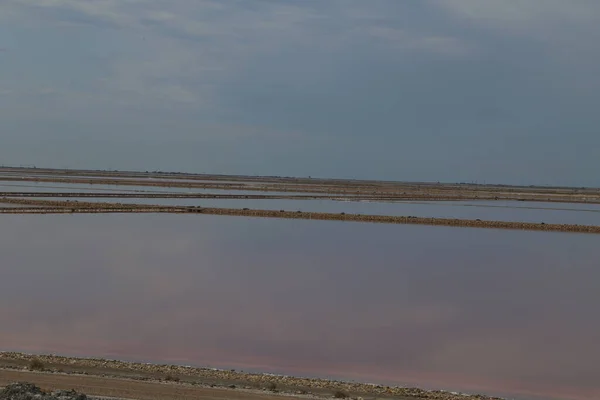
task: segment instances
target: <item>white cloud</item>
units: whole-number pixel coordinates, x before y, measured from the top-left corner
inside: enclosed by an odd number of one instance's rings
[[[116,28],[123,32],[119,34],[131,48],[130,52],[121,52],[107,60],[110,75],[97,80],[98,96],[103,93],[116,99],[118,105],[128,105],[153,103],[163,105],[167,101],[182,105],[195,106],[208,106],[215,94],[210,90],[214,84],[232,75],[249,59],[294,43],[310,44],[316,37],[302,26],[306,21],[321,18],[308,8],[278,3],[257,3],[261,6],[256,9],[247,8],[235,3],[227,3],[211,0],[177,0],[170,2],[151,0],[99,0],[91,1],[69,0],[8,0],[0,5],[0,14],[8,15],[33,24],[43,23],[57,26],[84,26]]]
[[[379,39],[387,45],[398,50],[411,50],[427,52],[450,55],[458,55],[465,54],[468,50],[467,44],[463,41],[457,38],[450,36],[420,36],[411,34],[403,30],[388,27],[376,26],[368,28],[368,34],[375,38]]]
[[[596,0],[476,0],[429,0],[434,4],[462,22],[466,21],[477,30],[484,30],[500,38],[516,39],[523,42],[509,41],[511,50],[521,49],[524,58],[527,51],[534,51],[538,58],[539,65],[539,75],[553,75],[552,85],[580,92],[596,91],[600,84],[600,80],[594,68],[600,60],[600,48],[596,45],[600,37],[600,2]],[[487,45],[493,45],[493,41],[488,40]]]
[[[91,18],[85,21],[90,24],[97,22],[106,22],[116,27],[129,30],[152,31],[162,30],[162,35],[176,34],[200,37],[213,36],[240,38],[249,33],[255,35],[267,32],[273,34],[276,30],[281,33],[292,32],[295,25],[304,23],[308,18],[320,18],[308,8],[295,5],[278,3],[262,3],[255,9],[246,8],[235,2],[226,3],[214,0],[175,0],[168,2],[156,0],[96,0],[92,1],[70,0],[49,0],[41,2],[37,0],[6,0],[0,7],[1,12],[26,15],[35,11],[54,10],[70,11]],[[70,15],[62,17],[52,13],[51,18],[59,19],[63,23],[74,17]]]
[[[208,109],[214,106],[215,86],[235,76],[247,63],[257,59],[262,55],[297,47],[308,49],[331,49],[350,48],[354,40],[367,37],[375,38],[382,45],[391,50],[430,52],[449,55],[461,54],[467,50],[465,44],[453,37],[423,34],[378,27],[376,17],[382,10],[365,8],[362,3],[343,2],[316,9],[298,3],[270,2],[226,2],[215,0],[175,0],[167,2],[156,0],[6,0],[0,4],[0,13],[33,26],[65,26],[98,29],[100,39],[105,29],[116,29],[123,45],[129,47],[131,51],[115,53],[105,60],[107,74],[94,80],[95,96],[78,95],[69,88],[70,98],[82,99],[84,104],[113,104],[119,107],[130,106],[164,107],[168,102],[175,106]],[[353,28],[353,21],[367,15],[371,18],[369,27]],[[67,101],[65,96],[57,96],[58,100]]]
[[[138,103],[141,99],[146,103],[164,103],[165,100],[197,106],[208,105],[211,94],[209,90],[211,85],[205,84],[200,86],[193,83],[197,80],[209,80],[210,77],[221,70],[210,57],[204,57],[201,51],[194,52],[188,51],[177,42],[156,37],[149,37],[146,41],[151,41],[151,44],[140,44],[144,49],[134,56],[126,55],[110,60],[109,76],[99,81],[99,90],[117,94],[116,99],[121,106]]]
[[[131,18],[126,14],[122,14],[122,10],[128,6],[136,4],[143,4],[144,0],[100,0],[90,1],[68,0],[46,0],[42,1],[32,0],[5,0],[4,4],[0,7],[4,10],[15,13],[29,9],[30,10],[35,9],[39,10],[56,8],[75,11],[96,18],[109,20],[121,24],[126,24],[131,22]]]
[[[567,1],[561,0],[432,0],[434,4],[446,9],[457,15],[485,25],[491,25],[499,27],[525,29],[538,28],[542,25],[547,26],[556,22],[565,23],[588,23],[598,21],[600,17],[600,3],[594,0],[590,1],[586,0]]]

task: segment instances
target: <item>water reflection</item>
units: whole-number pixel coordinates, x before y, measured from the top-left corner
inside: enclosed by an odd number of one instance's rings
[[[48,192],[52,193],[61,192],[79,193],[80,192],[101,193],[106,192],[155,193],[162,194],[166,193],[170,194],[175,193],[194,193],[203,194],[208,193],[242,195],[255,195],[259,194],[280,195],[292,195],[297,194],[308,195],[312,194],[322,196],[324,193],[301,192],[256,191],[250,190],[206,189],[198,188],[165,187],[153,186],[117,185],[84,184],[50,183],[39,183],[35,182],[21,183],[0,183],[0,192]],[[335,195],[340,197],[343,195]]]
[[[596,267],[600,254],[596,236],[588,235],[326,222],[169,215],[125,215],[21,216],[5,215],[0,233],[0,342],[4,349],[52,352],[252,369],[307,375],[319,375],[462,390],[517,395],[520,399],[560,392],[556,397],[586,399],[600,397],[596,366],[600,361],[600,321],[595,310],[600,298],[600,270]]]

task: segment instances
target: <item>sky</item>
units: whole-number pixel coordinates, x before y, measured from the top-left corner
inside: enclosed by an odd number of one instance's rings
[[[600,128],[600,75],[597,67],[600,61],[600,2],[593,0],[196,0],[4,0],[0,2],[0,164],[46,167],[181,171],[185,172],[458,182],[599,186]]]

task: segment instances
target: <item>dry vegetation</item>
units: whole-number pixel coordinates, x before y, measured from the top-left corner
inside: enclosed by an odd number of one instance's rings
[[[32,371],[43,371],[45,368],[44,363],[38,359],[36,357],[29,362],[29,369]]]

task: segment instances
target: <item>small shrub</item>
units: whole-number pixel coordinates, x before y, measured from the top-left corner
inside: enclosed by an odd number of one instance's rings
[[[165,377],[166,382],[167,381],[175,382],[179,382],[180,380],[180,378],[176,376],[170,375],[170,374]]]
[[[348,398],[348,396],[347,394],[339,390],[334,393],[334,398],[339,399],[344,399]]]
[[[272,382],[273,383],[271,383],[267,386],[268,390],[272,391],[276,391],[277,387],[277,385],[276,384]]]
[[[29,364],[29,369],[33,371],[40,371],[44,370],[45,366],[43,363],[43,362],[36,358],[36,359],[31,360]]]

